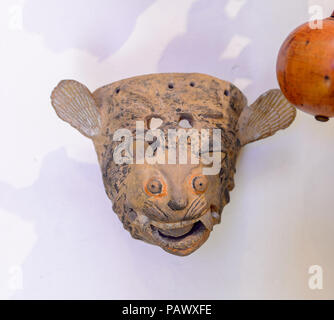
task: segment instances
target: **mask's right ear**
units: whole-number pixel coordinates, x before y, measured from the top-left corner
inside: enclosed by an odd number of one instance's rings
[[[296,107],[289,103],[279,89],[274,89],[268,91],[259,97],[254,103],[243,110],[239,119],[238,126],[238,135],[241,145],[243,146],[251,142],[266,138],[273,135],[279,130],[287,128],[294,120],[296,116]]]
[[[58,116],[63,120],[67,122],[88,138],[93,138],[99,134],[101,129],[101,118],[95,101],[91,93],[86,86],[74,80],[62,80],[53,91],[51,95],[51,102]]]

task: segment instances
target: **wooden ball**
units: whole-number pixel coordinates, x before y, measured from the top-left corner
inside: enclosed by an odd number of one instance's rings
[[[318,121],[327,121],[334,116],[334,12],[332,16],[322,21],[323,25],[322,29],[312,29],[309,23],[306,23],[295,30],[290,34],[283,44],[279,52],[277,63],[277,76],[280,87],[286,98],[299,109],[315,116]]]

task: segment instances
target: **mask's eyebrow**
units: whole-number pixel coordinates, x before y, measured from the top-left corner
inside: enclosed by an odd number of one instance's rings
[[[223,119],[224,117],[223,113],[219,112],[217,113],[211,113],[199,114],[200,117],[207,119]]]
[[[160,165],[158,169],[159,170],[159,174],[164,178],[167,184],[167,185],[171,186],[176,185],[176,186],[180,186],[180,181],[182,181],[191,174],[195,168],[199,168],[200,166],[201,165],[181,164],[171,165],[165,164],[167,165]]]

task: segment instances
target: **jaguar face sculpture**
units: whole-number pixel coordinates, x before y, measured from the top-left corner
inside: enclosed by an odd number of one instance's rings
[[[241,91],[230,83],[204,74],[152,74],[123,80],[104,86],[91,93],[85,86],[74,80],[62,80],[51,94],[52,104],[59,117],[70,124],[93,141],[97,154],[107,195],[113,203],[113,209],[133,237],[161,247],[168,252],[176,255],[185,256],[191,254],[207,240],[214,225],[220,223],[223,208],[230,200],[229,192],[234,188],[234,176],[237,157],[241,147],[251,142],[273,135],[277,130],[287,128],[293,121],[296,115],[295,107],[290,104],[278,89],[271,90],[260,96],[254,104],[247,106],[247,100]],[[180,153],[182,135],[177,135],[172,145],[173,132],[180,130],[188,134],[183,142],[185,146],[185,157]],[[215,137],[219,138],[216,144],[211,141],[204,143],[206,135],[210,130],[215,132]],[[214,158],[219,162],[219,167],[214,168]],[[199,133],[197,141],[189,132],[193,134]]]

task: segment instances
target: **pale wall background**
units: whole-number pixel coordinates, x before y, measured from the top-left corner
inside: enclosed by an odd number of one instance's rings
[[[334,214],[333,210],[334,162],[334,121],[324,124],[316,123],[311,116],[300,113],[292,127],[269,139],[247,146],[239,157],[235,188],[231,195],[232,201],[224,210],[222,224],[216,227],[208,242],[198,251],[189,257],[181,258],[167,254],[159,248],[131,239],[113,212],[104,191],[95,153],[90,141],[58,119],[50,104],[49,95],[60,79],[73,78],[85,83],[91,90],[122,78],[156,72],[203,72],[231,81],[243,89],[251,102],[261,93],[277,86],[275,65],[278,49],[289,32],[310,18],[309,5],[322,5],[325,17],[334,10],[334,1],[280,0],[271,1],[263,0],[56,0],[3,0],[0,4],[0,146],[0,297],[17,299],[54,298],[150,299],[295,298],[334,298]],[[313,264],[323,267],[323,290],[311,291],[308,285],[309,269]]]

